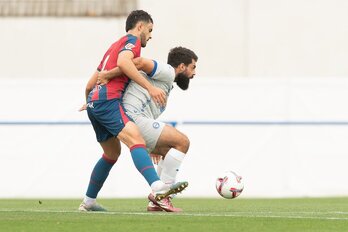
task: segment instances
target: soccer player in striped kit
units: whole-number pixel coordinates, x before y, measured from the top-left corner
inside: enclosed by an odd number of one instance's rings
[[[134,121],[139,128],[142,135],[146,143],[147,149],[150,153],[156,154],[165,157],[158,163],[158,173],[162,181],[166,183],[175,183],[177,174],[181,164],[189,148],[189,140],[186,135],[179,131],[175,128],[165,124],[157,119],[165,109],[165,106],[160,106],[153,101],[147,91],[135,82],[131,81],[125,92],[123,99],[123,103],[127,113]],[[188,89],[190,80],[194,77],[198,56],[192,51],[183,47],[176,47],[171,49],[168,55],[167,64],[143,58],[137,58],[133,60],[137,68],[143,71],[139,72],[150,81],[153,86],[159,87],[164,91],[168,97],[175,81],[179,87],[184,90]],[[148,196],[149,200],[147,211],[156,211],[179,212],[182,210],[174,207],[171,202],[171,195],[160,201],[155,201],[153,193]],[[108,71],[104,71],[99,74],[98,80],[100,84],[105,84],[114,78],[123,74],[119,68]]]
[[[141,47],[145,47],[150,38],[153,27],[153,21],[151,17],[147,12],[141,10],[137,10],[132,12],[127,18],[126,23],[126,30],[127,34],[111,45],[105,54],[97,70],[92,76],[86,87],[87,109],[88,116],[93,126],[97,139],[101,146],[104,153],[95,166],[91,175],[85,198],[79,207],[79,211],[106,211],[96,202],[96,198],[111,169],[119,157],[121,150],[120,141],[129,147],[133,161],[136,167],[146,180],[155,194],[155,201],[159,201],[174,193],[180,192],[187,187],[188,183],[184,182],[173,184],[167,184],[160,180],[155,170],[145,146],[145,142],[138,128],[132,120],[125,112],[124,108],[121,101],[124,92],[131,79],[144,88],[155,102],[160,105],[165,105],[166,99],[164,91],[150,84],[150,82],[139,73],[131,59],[141,56],[140,55]],[[92,91],[90,91],[91,81],[97,78],[99,71],[114,69],[117,65],[124,74],[113,79],[105,85],[95,85]]]

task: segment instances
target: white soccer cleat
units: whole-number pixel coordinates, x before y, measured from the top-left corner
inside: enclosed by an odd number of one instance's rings
[[[78,210],[83,212],[92,211],[108,211],[100,205],[96,203],[95,203],[89,206],[83,202],[82,202],[79,207]]]

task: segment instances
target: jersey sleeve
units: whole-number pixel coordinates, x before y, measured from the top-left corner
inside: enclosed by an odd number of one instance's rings
[[[154,67],[151,73],[147,75],[151,78],[151,79],[168,82],[173,82],[175,77],[175,72],[173,67],[167,64],[165,64],[158,62],[154,60]]]
[[[123,51],[132,51],[134,55],[134,59],[135,58],[140,56],[141,46],[140,41],[137,37],[130,35],[127,38],[127,39],[124,44],[125,45],[121,47],[119,53]]]

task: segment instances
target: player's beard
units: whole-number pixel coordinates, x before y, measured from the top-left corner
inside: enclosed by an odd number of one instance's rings
[[[147,42],[145,34],[143,32],[140,34],[141,46],[142,47],[146,47]]]
[[[189,86],[190,80],[190,78],[186,75],[184,73],[180,73],[176,76],[175,80],[176,84],[183,90],[187,90]]]

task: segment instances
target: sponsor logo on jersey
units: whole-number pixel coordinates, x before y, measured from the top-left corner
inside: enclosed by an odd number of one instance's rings
[[[154,121],[153,126],[154,129],[158,129],[160,126],[161,125],[157,122],[155,122]]]
[[[125,45],[125,49],[131,50],[131,49],[135,47],[135,45],[131,43],[129,43]]]

